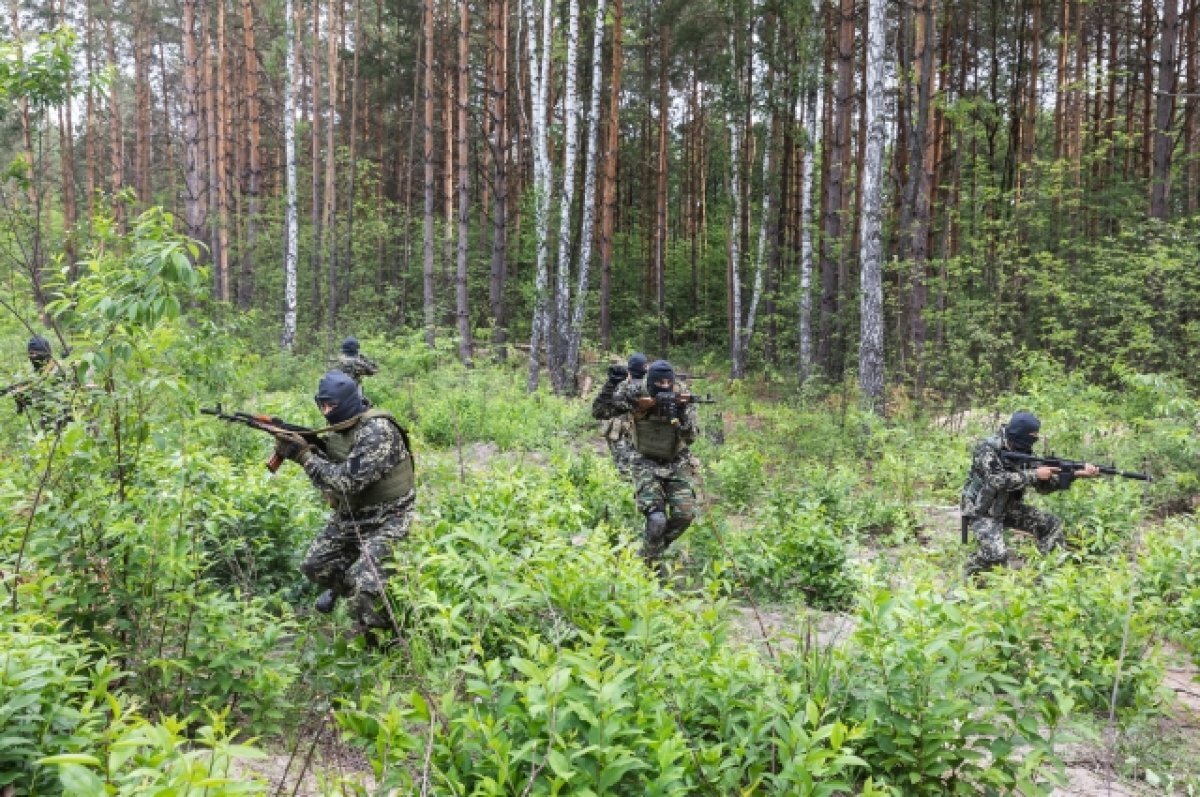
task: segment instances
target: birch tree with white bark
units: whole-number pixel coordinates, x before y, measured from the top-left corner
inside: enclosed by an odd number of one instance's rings
[[[819,111],[822,106],[824,86],[818,59],[807,93],[804,114],[805,145],[802,153],[801,218],[802,222],[799,285],[799,315],[798,319],[799,375],[802,382],[808,379],[813,373],[812,305],[813,246],[813,233],[816,221],[816,209],[813,200],[814,190],[815,164],[820,152],[821,142],[821,129]],[[820,21],[821,0],[813,0],[813,19]]]
[[[595,208],[596,182],[599,154],[600,109],[601,89],[603,82],[603,48],[607,5],[606,0],[597,0],[591,67],[591,92],[589,97],[587,147],[585,157],[584,190],[579,252],[579,262],[574,305],[567,334],[567,346],[566,367],[570,386],[578,385],[578,366],[581,343],[583,315],[586,308],[589,284]]]
[[[536,246],[535,292],[530,344],[527,388],[531,393],[538,388],[540,370],[540,351],[545,343],[548,331],[549,287],[549,213],[552,185],[552,174],[547,142],[547,102],[549,85],[552,35],[551,0],[523,0],[529,64],[530,90],[532,102],[530,128],[532,142],[535,204],[534,215],[534,230]],[[540,3],[541,23],[540,30],[534,7]]]
[[[864,403],[873,411],[879,412],[883,406],[884,375],[882,284],[883,249],[882,239],[883,213],[883,158],[885,142],[885,121],[884,117],[886,16],[885,0],[868,0],[866,64],[866,87],[864,109],[867,130],[862,185],[862,218],[860,232],[860,301],[861,315],[859,365],[859,381]]]
[[[565,123],[562,186],[560,197],[557,267],[555,286],[555,317],[547,343],[549,370],[553,387],[559,395],[568,392],[568,373],[566,369],[567,321],[570,316],[571,272],[570,268],[572,207],[575,194],[575,164],[577,153],[578,125],[580,110],[576,82],[579,29],[579,0],[570,0],[568,7],[568,20],[566,60],[563,66],[564,75],[563,114]]]
[[[297,277],[298,231],[294,90],[295,56],[295,31],[292,0],[285,0],[286,60],[284,79],[284,115],[283,124],[285,157],[286,209],[285,229],[286,239],[284,258],[284,314],[281,344],[283,349],[291,352],[295,343],[297,320]]]

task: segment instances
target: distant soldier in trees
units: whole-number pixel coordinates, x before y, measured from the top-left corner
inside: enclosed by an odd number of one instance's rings
[[[361,384],[363,376],[372,376],[378,373],[379,368],[374,362],[360,353],[360,342],[356,337],[350,336],[342,342],[339,355],[334,367],[352,377],[356,383]]]
[[[1058,468],[1046,466],[1021,470],[1005,461],[1002,454],[1005,450],[1030,455],[1039,435],[1040,421],[1032,412],[1018,411],[995,435],[979,441],[974,448],[971,467],[961,498],[963,522],[976,539],[977,546],[966,564],[966,574],[970,577],[1007,563],[1008,555],[1004,534],[1005,527],[1015,527],[1035,535],[1039,551],[1044,555],[1063,544],[1062,520],[1056,516],[1026,504],[1024,498],[1026,488],[1031,487],[1042,494],[1069,489],[1072,474],[1060,474]],[[1083,470],[1074,472],[1073,476],[1094,477],[1101,471],[1088,462]]]
[[[35,335],[27,342],[27,355],[34,374],[33,378],[9,386],[4,392],[12,395],[19,413],[29,413],[38,417],[38,423],[43,429],[52,430],[70,421],[70,412],[67,406],[66,386],[67,382],[65,372],[54,358],[49,340],[39,335]]]
[[[626,381],[639,381],[645,378],[647,365],[647,357],[638,351],[629,356],[626,367],[616,363],[608,369],[608,379],[593,403],[593,413],[595,417],[602,418],[601,432],[607,443],[615,465],[622,476],[628,478],[632,476],[632,464],[636,453],[631,439],[632,429],[632,418],[628,413],[617,417],[605,417],[599,414],[598,407],[607,406],[617,388]]]
[[[376,645],[383,629],[394,627],[385,590],[397,546],[408,536],[415,494],[414,468],[407,433],[388,411],[367,407],[356,382],[341,371],[331,370],[321,379],[314,399],[332,430],[326,437],[323,452],[297,439],[280,439],[276,453],[301,465],[315,487],[322,492],[334,510],[325,527],[313,541],[300,567],[305,576],[324,590],[315,603],[317,612],[331,613],[338,598],[349,598],[351,613],[369,645]]]
[[[699,434],[695,403],[682,400],[676,388],[675,370],[669,362],[658,359],[649,366],[644,380],[613,381],[614,376],[593,403],[593,415],[598,418],[615,418],[629,413],[631,419],[631,440],[635,452],[631,464],[635,486],[635,496],[638,508],[646,517],[641,556],[663,578],[666,572],[661,559],[667,548],[684,533],[695,517],[696,496],[693,485],[694,471],[689,446]]]

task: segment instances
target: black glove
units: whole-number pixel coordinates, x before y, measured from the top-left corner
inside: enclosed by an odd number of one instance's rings
[[[681,423],[686,423],[688,419],[688,410],[689,404],[682,401],[678,401],[674,403],[675,416]]]
[[[613,364],[608,369],[608,381],[612,383],[617,383],[625,380],[629,374],[626,366],[618,364]]]
[[[311,446],[298,437],[285,437],[281,436],[276,439],[275,453],[281,458],[294,461],[302,465],[307,459]]]
[[[24,413],[26,409],[30,406],[30,401],[28,397],[22,393],[18,393],[13,396],[16,405],[17,413]]]

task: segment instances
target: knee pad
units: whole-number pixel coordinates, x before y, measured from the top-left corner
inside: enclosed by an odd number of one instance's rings
[[[646,527],[646,534],[651,537],[656,538],[661,537],[666,529],[668,521],[665,513],[660,509],[656,508],[647,514]]]

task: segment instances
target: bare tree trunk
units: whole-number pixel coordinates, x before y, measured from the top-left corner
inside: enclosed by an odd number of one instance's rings
[[[813,201],[814,191],[814,165],[821,152],[821,126],[819,118],[820,110],[823,106],[823,82],[819,62],[808,91],[806,103],[805,134],[806,138],[802,171],[801,208],[800,213],[802,225],[801,240],[801,259],[799,281],[799,373],[802,383],[813,375],[812,307],[813,237],[816,220],[816,209]],[[820,0],[813,0],[814,17],[819,18]]]
[[[241,272],[238,287],[238,306],[247,310],[251,305],[254,293],[254,271],[253,266],[257,241],[257,219],[260,212],[260,199],[263,171],[261,156],[261,135],[257,51],[252,0],[242,0],[243,41],[246,54],[245,68],[249,139],[248,144],[248,205],[246,217],[246,238],[242,253]],[[291,119],[293,139],[285,156],[291,158],[291,191],[295,191],[295,173],[294,108],[290,111],[285,109],[285,116]],[[295,22],[289,10],[286,24],[292,27],[288,48],[288,59],[294,59]],[[285,77],[289,82],[289,90],[294,94],[294,76],[290,72],[293,66],[288,66],[289,72]]]
[[[185,196],[184,209],[187,233],[192,239],[202,240],[206,237],[207,217],[207,195],[205,174],[204,155],[201,144],[201,119],[203,100],[199,71],[200,61],[196,11],[200,0],[182,0],[182,31],[184,103],[183,119]]]
[[[468,262],[470,209],[468,151],[467,115],[470,68],[468,53],[469,19],[468,0],[458,0],[459,8],[458,47],[458,82],[457,93],[458,115],[458,244],[456,276],[456,309],[459,340],[458,348],[460,361],[469,367],[473,354],[473,346],[468,299]]]
[[[324,202],[322,212],[322,226],[323,238],[321,247],[326,256],[328,281],[327,288],[328,327],[332,331],[337,327],[339,267],[337,252],[337,226],[336,209],[337,189],[336,180],[337,146],[335,122],[338,115],[338,41],[340,0],[332,0],[330,4],[330,22],[327,34],[327,106],[325,144]]]
[[[91,0],[87,0],[86,7],[85,43],[84,43],[87,84],[85,99],[85,185],[88,219],[95,218],[95,203],[97,187],[96,173],[97,167],[96,138],[97,132],[95,90],[95,72],[93,48],[94,30],[95,26]],[[184,70],[186,75],[187,64],[185,56]],[[195,0],[191,0],[193,11]]]
[[[120,80],[111,80],[109,88],[109,106],[110,110],[109,131],[112,204],[114,216],[119,230],[124,230],[125,222],[124,206],[118,195],[125,184],[122,118],[118,88]],[[105,39],[107,62],[108,69],[115,74],[119,67],[116,54],[115,37],[113,30],[114,20],[114,7],[113,0],[106,0]]]
[[[842,239],[842,210],[846,200],[844,164],[850,146],[849,135],[853,102],[854,54],[854,0],[840,0],[837,16],[837,74],[834,92],[834,117],[831,121],[832,139],[830,143],[825,180],[825,201],[822,241],[821,275],[822,281],[820,331],[817,356],[827,374],[840,378],[841,368],[841,333],[839,317],[839,278],[841,251],[845,243]]]
[[[283,123],[285,163],[286,201],[284,271],[284,315],[281,345],[283,349],[290,352],[295,344],[297,321],[297,275],[298,229],[294,91],[295,71],[295,29],[292,0],[285,0],[286,60],[284,79],[284,118]],[[256,117],[251,124],[258,123]]]
[[[1158,90],[1155,119],[1155,136],[1153,156],[1153,171],[1151,188],[1150,217],[1166,221],[1168,215],[1168,203],[1172,154],[1174,144],[1171,130],[1175,103],[1177,48],[1179,38],[1178,21],[1178,0],[1162,0],[1164,11],[1161,38]]]
[[[495,0],[488,5],[491,22],[491,68],[488,72],[490,81],[490,94],[488,102],[488,138],[493,168],[492,222],[492,245],[489,286],[489,307],[493,322],[492,342],[497,348],[497,356],[503,358],[507,339],[507,321],[505,309],[505,279],[507,263],[508,181],[507,91],[508,73],[508,0]]]
[[[68,101],[59,106],[58,116],[60,164],[63,198],[63,243],[69,280],[74,281],[77,275],[76,233],[77,215],[74,127],[72,117],[72,103]],[[65,76],[65,87],[67,96],[73,96],[72,76],[69,70]],[[66,0],[63,0],[55,23],[64,24],[66,15]]]
[[[593,37],[593,47],[591,65],[591,91],[589,100],[587,146],[585,157],[584,191],[580,237],[580,250],[575,301],[569,326],[566,368],[568,377],[567,383],[572,393],[577,392],[579,354],[581,345],[583,316],[587,305],[595,214],[596,178],[599,142],[601,89],[603,82],[603,47],[606,0],[597,0]]]
[[[209,131],[216,131],[215,138],[210,139],[215,165],[213,176],[216,187],[217,217],[216,242],[216,268],[220,275],[220,298],[224,303],[231,300],[231,284],[229,264],[229,189],[227,175],[227,129],[230,124],[228,102],[228,83],[226,76],[225,0],[217,0],[217,36],[216,45],[217,55],[215,75],[210,71],[212,101],[210,106],[213,111]]]
[[[569,304],[571,285],[571,224],[575,193],[575,179],[580,108],[577,89],[579,22],[579,0],[569,0],[566,60],[564,66],[565,86],[563,104],[563,113],[565,125],[562,186],[560,201],[557,272],[554,289],[555,295],[555,318],[546,341],[549,355],[548,370],[555,392],[561,395],[568,392],[566,365],[566,327],[570,314]]]
[[[613,0],[613,11],[610,83],[602,178],[603,186],[602,190],[599,250],[601,275],[600,318],[600,333],[602,345],[606,351],[611,349],[612,341],[611,314],[611,280],[613,248],[614,221],[617,199],[617,169],[620,138],[620,103],[623,54],[622,48],[623,34],[623,0]]]
[[[134,35],[135,117],[136,121],[134,166],[135,172],[135,188],[139,204],[144,208],[152,199],[150,164],[150,137],[151,133],[150,110],[149,66],[151,57],[148,12],[146,0],[139,0],[134,5]]]
[[[659,85],[658,136],[656,162],[654,267],[654,294],[657,319],[659,352],[665,357],[669,344],[669,321],[667,314],[665,291],[665,266],[668,226],[668,132],[670,112],[670,85],[668,80],[670,33],[669,27],[664,24],[659,27]]]
[[[549,0],[540,0],[542,15],[540,34],[543,41],[537,43],[538,27],[534,9],[534,0],[524,0],[529,57],[529,65],[532,99],[531,128],[534,172],[536,260],[534,308],[531,334],[529,372],[527,388],[530,393],[537,390],[539,378],[539,352],[548,335],[548,303],[549,211],[551,199],[552,177],[547,138],[547,99],[549,90],[552,35],[551,5]]]
[[[1197,108],[1199,104],[1197,95],[1200,85],[1198,81],[1198,61],[1197,32],[1200,3],[1192,2],[1189,11],[1185,36],[1186,79],[1183,139],[1184,143],[1183,161],[1186,165],[1186,181],[1185,208],[1188,215],[1196,213],[1200,197],[1200,158],[1196,157],[1200,146],[1197,134]]]
[[[322,108],[321,93],[320,16],[320,0],[312,0],[310,11],[312,18],[312,40],[307,59],[308,93],[310,111],[309,142],[311,166],[310,171],[310,258],[312,273],[312,286],[311,305],[315,310],[313,321],[315,327],[320,328],[324,315],[323,289],[324,284],[322,242],[324,238],[322,219],[321,177],[323,173],[321,145]]]
[[[424,65],[423,101],[424,106],[423,169],[424,180],[423,255],[423,304],[426,345],[432,348],[435,343],[435,304],[433,279],[434,271],[434,171],[433,158],[434,138],[433,59],[434,37],[434,0],[423,0]]]
[[[885,93],[885,79],[886,13],[884,0],[869,0],[866,62],[867,82],[863,111],[867,121],[867,137],[862,186],[863,218],[860,249],[861,319],[859,363],[859,379],[863,400],[872,412],[882,411],[884,392],[883,310],[882,296],[883,158],[885,142],[885,115],[882,106]]]

